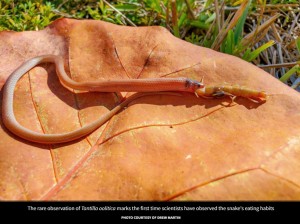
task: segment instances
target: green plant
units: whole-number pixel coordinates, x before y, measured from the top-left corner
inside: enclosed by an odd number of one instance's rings
[[[268,65],[267,71],[294,86],[295,82],[290,79],[298,72],[297,66],[299,58],[299,52],[295,54],[295,49],[300,49],[299,28],[295,11],[299,10],[299,0],[208,0],[204,1],[186,0],[80,0],[0,0],[0,30],[13,30],[18,31],[42,29],[56,19],[63,17],[82,19],[90,19],[101,20],[121,25],[142,26],[164,26],[177,37],[195,44],[236,56],[262,67]],[[280,69],[280,64],[289,66],[290,70]],[[295,45],[292,41],[298,37]],[[275,64],[273,69],[271,63]]]
[[[12,1],[5,0],[0,3],[0,30],[14,30],[18,31],[31,30],[38,30],[43,28],[51,23],[54,19],[59,17],[52,12],[53,6],[50,1],[43,4],[43,1],[24,1],[26,0],[16,2]]]

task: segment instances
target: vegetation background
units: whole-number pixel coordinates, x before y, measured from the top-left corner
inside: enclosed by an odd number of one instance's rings
[[[165,27],[177,37],[195,44],[239,57],[258,66],[295,89],[300,90],[300,17],[300,0],[170,0],[119,0],[114,1],[102,0],[7,0],[0,0],[0,31],[7,30],[21,31],[42,29],[56,19],[64,17],[68,18],[101,20],[121,25],[136,26],[152,26],[156,25]]]

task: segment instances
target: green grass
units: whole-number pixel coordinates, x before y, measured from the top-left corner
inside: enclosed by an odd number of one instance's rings
[[[299,26],[295,20],[300,11],[299,0],[206,0],[201,1],[189,0],[129,0],[125,1],[91,0],[56,0],[52,1],[34,0],[20,0],[16,1],[6,0],[0,0],[0,31],[7,30],[23,31],[28,30],[38,30],[42,29],[56,19],[63,17],[81,19],[92,19],[105,21],[121,25],[140,26],[152,26],[156,25],[165,27],[177,37],[195,44],[236,56],[260,66],[268,65],[266,70],[276,77],[282,80],[295,88],[294,82],[298,77],[299,69],[288,70],[298,64],[300,47],[299,35],[300,31]],[[283,67],[278,67],[281,63]],[[277,66],[272,67],[273,63]]]
[[[5,30],[13,30],[17,31],[32,30],[38,30],[43,28],[48,25],[54,20],[60,17],[51,11],[55,8],[50,2],[36,1],[20,1],[0,0],[0,31]]]

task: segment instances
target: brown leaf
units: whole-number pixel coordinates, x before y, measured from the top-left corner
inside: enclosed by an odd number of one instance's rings
[[[142,97],[136,100],[92,134],[86,138],[66,144],[59,144],[50,146],[32,143],[19,138],[9,132],[1,121],[0,136],[0,196],[2,200],[300,200],[300,128],[297,122],[300,118],[300,99],[299,94],[260,69],[238,58],[193,45],[174,37],[162,27],[142,27],[138,28],[119,26],[99,21],[80,21],[61,18],[42,31],[32,32],[0,32],[0,39],[0,85],[2,86],[12,71],[26,60],[39,55],[50,54],[58,54],[64,56],[68,71],[72,79],[79,81],[120,78],[175,77],[187,77],[199,80],[204,74],[206,84],[232,83],[266,91],[271,95],[266,103],[259,105],[246,99],[238,98],[235,106],[227,107],[223,105],[230,100],[226,98],[217,100],[197,98],[192,94],[185,93],[181,96],[159,95]],[[64,88],[59,82],[53,64],[43,64],[33,69],[20,80],[15,90],[14,110],[18,121],[26,127],[41,133],[60,133],[77,129],[91,122],[111,110],[121,100],[113,93],[88,93],[72,92]]]

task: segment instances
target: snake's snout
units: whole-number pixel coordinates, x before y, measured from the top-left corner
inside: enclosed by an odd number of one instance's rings
[[[198,90],[199,89],[204,88],[206,86],[201,82],[197,82],[196,86]]]

